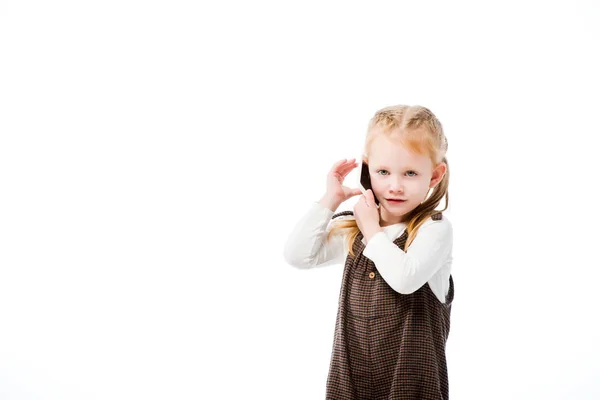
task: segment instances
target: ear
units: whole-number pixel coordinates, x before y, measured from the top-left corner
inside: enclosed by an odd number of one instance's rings
[[[443,178],[447,170],[446,164],[442,162],[435,168],[432,174],[432,178],[431,178],[429,187],[432,188],[436,186]]]

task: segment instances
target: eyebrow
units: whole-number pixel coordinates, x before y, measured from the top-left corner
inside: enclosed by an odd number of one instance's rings
[[[393,169],[384,165],[376,165],[376,168],[387,169]],[[403,169],[417,170],[420,169],[412,166],[408,166]]]

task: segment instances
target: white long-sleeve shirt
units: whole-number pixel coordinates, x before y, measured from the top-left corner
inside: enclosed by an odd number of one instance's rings
[[[440,220],[428,219],[419,229],[415,238],[406,253],[392,242],[403,233],[407,224],[401,223],[382,227],[383,231],[374,234],[367,244],[363,236],[362,242],[366,245],[362,254],[372,261],[384,280],[396,291],[403,294],[411,294],[427,283],[440,302],[444,303],[448,291],[452,260],[453,233],[450,221],[445,216]],[[341,216],[332,221],[333,211],[317,202],[313,202],[309,210],[294,227],[286,242],[284,250],[284,258],[287,263],[297,268],[306,269],[340,264],[344,264],[349,251],[342,235],[334,235],[327,244],[326,237],[334,222],[340,219],[354,219],[354,216]]]

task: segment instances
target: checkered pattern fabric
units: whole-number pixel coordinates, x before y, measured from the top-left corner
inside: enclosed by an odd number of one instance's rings
[[[361,232],[352,245],[356,258],[348,254],[344,268],[335,327],[334,341],[326,387],[326,400],[447,400],[449,389],[445,350],[446,341],[449,335],[451,306],[454,296],[454,282],[450,275],[450,287],[444,304],[440,303],[427,283],[413,293],[406,295],[394,291],[379,274],[374,263],[362,254],[365,246],[361,241],[363,237]],[[406,231],[393,242],[402,249],[407,239]],[[332,219],[344,215],[351,215],[351,210],[332,215]],[[441,212],[431,217],[438,220],[442,218]]]

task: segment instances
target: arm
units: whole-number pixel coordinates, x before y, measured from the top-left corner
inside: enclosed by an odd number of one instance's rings
[[[452,224],[445,218],[439,221],[430,221],[422,225],[407,252],[403,251],[386,236],[385,232],[377,232],[371,237],[362,253],[374,262],[383,279],[396,291],[403,294],[410,294],[422,287],[444,264],[452,249],[453,239]]]
[[[335,212],[332,208],[338,209],[339,204],[333,204],[326,199],[321,201],[312,203],[310,210],[306,213],[302,219],[295,225],[284,246],[284,258],[287,263],[297,268],[304,269],[340,264],[344,262],[346,251],[342,236],[333,236],[328,243],[325,242],[327,235],[331,228],[333,222],[331,218]]]

